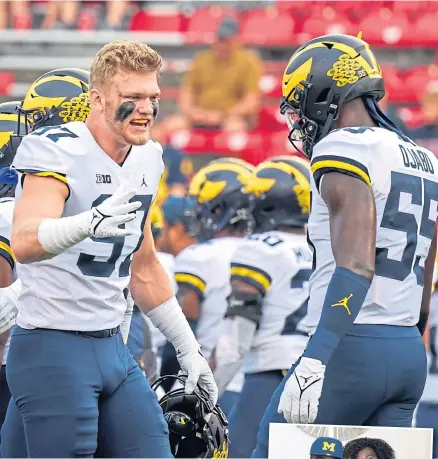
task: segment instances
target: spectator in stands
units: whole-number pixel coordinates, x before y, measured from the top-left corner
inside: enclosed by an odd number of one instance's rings
[[[29,1],[19,0],[10,1],[0,0],[0,30],[9,27],[17,28],[21,28],[30,26],[31,19],[30,15],[29,4]]]
[[[425,92],[421,100],[421,107],[424,119],[424,124],[412,131],[412,137],[415,139],[419,139],[438,138],[438,81],[432,81],[427,87]]]
[[[161,144],[163,148],[163,160],[165,165],[165,169],[160,182],[158,190],[157,200],[161,205],[169,195],[178,196],[185,196],[188,178],[192,173],[193,168],[191,159],[178,149],[168,143],[168,134],[162,123],[155,123],[152,129],[152,138]]]
[[[424,120],[424,124],[412,130],[409,136],[419,144],[429,149],[437,155],[438,155],[438,81],[431,81],[427,87],[425,92],[421,100],[421,109],[423,113]]]
[[[194,58],[191,68],[185,76],[181,89],[180,102],[180,108],[184,118],[174,116],[172,130],[191,127],[211,129],[223,129],[227,131],[238,131],[250,129],[256,122],[260,104],[259,81],[262,75],[262,62],[255,53],[243,47],[239,41],[239,22],[231,17],[225,17],[219,25],[217,32],[217,40],[210,49],[199,53]]]
[[[81,7],[81,2],[77,0],[69,0],[61,2],[58,0],[51,0],[49,4],[46,17],[43,24],[43,28],[72,29],[76,29]],[[122,27],[122,22],[129,6],[129,1],[125,0],[115,0],[103,2],[106,9],[104,17],[97,20],[96,29],[120,30]]]

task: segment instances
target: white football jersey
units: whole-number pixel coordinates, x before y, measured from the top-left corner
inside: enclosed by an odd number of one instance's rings
[[[263,294],[262,315],[250,350],[243,360],[243,370],[245,374],[274,370],[285,370],[291,367],[304,351],[308,338],[308,331],[301,325],[306,313],[309,294],[309,280],[312,268],[312,255],[307,243],[305,235],[292,234],[286,232],[272,231],[265,233],[251,235],[238,247],[233,256],[231,266],[231,279],[240,280],[255,286]]]
[[[200,296],[202,303],[196,331],[196,336],[205,357],[209,359],[220,335],[224,317],[227,307],[227,298],[231,292],[230,279],[230,264],[232,256],[238,245],[242,243],[242,239],[234,237],[222,237],[189,246],[176,256],[174,269],[176,282],[180,285],[184,285],[196,291]],[[239,372],[227,387],[228,390],[239,392],[243,384],[243,373]]]
[[[413,143],[403,140],[395,133],[382,128],[359,127],[334,130],[314,147],[311,165],[312,172],[311,189],[312,196],[311,211],[308,225],[309,241],[314,250],[314,271],[310,280],[310,297],[306,325],[314,329],[318,324],[328,285],[336,266],[331,246],[328,208],[318,192],[325,173],[332,171],[340,172],[356,177],[366,183],[372,190],[376,207],[376,244],[375,275],[363,305],[355,323],[362,324],[381,324],[403,326],[415,326],[418,321],[423,290],[424,266],[435,230],[438,198],[438,160],[431,152]]]
[[[15,199],[11,197],[6,198],[0,198],[0,256],[6,259],[6,261],[10,264],[13,274],[13,280],[15,281],[17,277],[16,272],[16,262],[11,247],[10,241],[11,237],[13,213],[15,205]],[[4,347],[2,361],[2,365],[6,364],[10,341],[10,335]]]
[[[421,400],[422,402],[438,404],[438,328],[438,293],[436,290],[432,296],[430,305],[429,328],[429,346],[427,354],[428,362],[428,373],[425,386]]]
[[[157,192],[157,186],[164,168],[162,157],[162,147],[153,140],[142,146],[133,146],[122,165],[113,161],[99,146],[85,124],[81,122],[73,122],[57,127],[43,128],[25,137],[18,149],[13,165],[22,176],[26,174],[55,177],[68,185],[70,193],[65,205],[62,217],[73,216],[97,206],[116,191],[120,184],[129,181],[138,193],[131,199],[142,203],[134,220],[125,225],[133,234],[127,237],[101,238],[88,238],[51,259],[19,266],[18,273],[22,283],[22,290],[19,298],[17,324],[25,328],[37,327],[54,329],[88,331],[112,328],[121,324],[127,306],[123,291],[129,284],[132,253],[141,245],[144,225],[150,205]],[[20,179],[16,195],[18,200],[22,192]]]

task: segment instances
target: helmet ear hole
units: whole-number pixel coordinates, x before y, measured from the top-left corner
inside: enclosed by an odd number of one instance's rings
[[[324,88],[319,94],[315,101],[315,103],[323,103],[327,102],[328,97],[330,90],[330,88]]]

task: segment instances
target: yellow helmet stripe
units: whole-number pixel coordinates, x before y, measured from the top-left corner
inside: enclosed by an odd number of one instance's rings
[[[82,89],[84,84],[88,87],[88,83],[82,81],[76,77],[70,76],[64,75],[66,76],[56,75],[50,75],[52,76],[45,77],[36,81],[33,86],[35,88],[45,83],[53,81],[63,81],[68,82],[73,84],[81,89]]]
[[[10,131],[8,132],[0,132],[0,148],[3,148],[9,141],[13,132],[14,131]]]
[[[251,171],[242,165],[233,163],[218,163],[214,164],[208,165],[199,171],[193,178],[189,186],[189,195],[198,196],[201,191],[201,187],[203,188],[202,193],[201,202],[204,202],[213,199],[227,186],[225,181],[212,182],[207,180],[207,176],[209,173],[221,171],[228,171],[235,172],[238,176],[238,180],[243,184],[247,183],[251,175]]]
[[[272,162],[268,161],[261,164],[255,169],[254,174],[260,171],[268,168],[280,170],[295,177],[295,179],[301,187],[306,188],[310,188],[310,182],[306,176],[297,168],[285,162]]]
[[[368,44],[364,42],[370,58],[373,64],[373,68],[362,56],[358,55],[357,51],[350,46],[345,44],[332,41],[325,41],[310,44],[292,56],[288,64],[288,68],[298,57],[309,50],[321,47],[325,47],[325,43],[332,44],[334,48],[339,50],[349,55],[352,59],[356,59],[357,62],[363,67],[367,74],[371,78],[381,78],[381,74],[380,69],[370,49]]]
[[[286,70],[283,80],[284,81],[282,91],[284,97],[287,97],[294,88],[302,81],[307,79],[309,75],[312,66],[313,58],[310,58],[305,62],[297,69],[291,73],[289,79],[286,80],[287,76],[287,69]],[[287,68],[290,64],[294,58],[292,58]]]

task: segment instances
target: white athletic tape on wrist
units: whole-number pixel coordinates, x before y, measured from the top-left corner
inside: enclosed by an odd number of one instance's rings
[[[43,249],[47,252],[51,254],[57,255],[61,253],[85,239],[89,236],[88,232],[89,220],[89,211],[73,216],[55,219],[46,219],[41,222],[38,228],[38,240]]]

